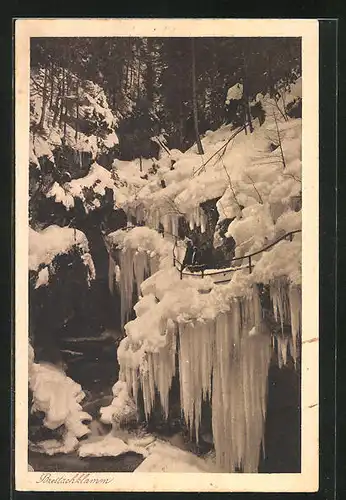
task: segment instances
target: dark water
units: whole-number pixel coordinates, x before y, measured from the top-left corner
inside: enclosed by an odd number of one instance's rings
[[[39,453],[29,451],[29,463],[36,472],[122,472],[132,472],[144,461],[143,456],[132,452],[125,453],[115,457],[79,457],[77,453],[61,454],[50,456]]]
[[[301,470],[301,421],[300,400],[301,396],[300,387],[300,374],[292,368],[286,367],[279,368],[274,365],[269,369],[268,386],[268,394],[267,415],[265,427],[265,456],[262,455],[259,468],[259,472],[268,473],[299,473]]]

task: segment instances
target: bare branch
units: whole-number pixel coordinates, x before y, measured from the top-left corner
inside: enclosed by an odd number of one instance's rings
[[[263,200],[255,184],[255,183],[252,178],[249,174],[246,174],[247,176],[250,180],[258,196],[259,200],[261,204],[264,204]]]
[[[286,166],[286,165],[283,151],[282,146],[281,138],[277,121],[277,119],[274,111],[273,113],[275,122],[277,133],[279,144],[281,154],[282,158],[283,167],[285,170]]]
[[[294,179],[296,181],[300,183],[302,183],[302,182],[301,178],[298,177],[291,173],[288,173],[286,172],[281,175],[285,176],[290,177]]]
[[[284,119],[286,121],[287,121],[287,117],[281,109],[278,103],[278,100],[275,94],[274,95],[274,100],[276,107]],[[279,94],[281,98],[281,94],[277,91]]]
[[[242,208],[236,196],[232,182],[231,178],[229,174],[222,158],[221,159],[222,165],[225,171],[228,178],[230,188],[232,192],[234,199],[236,202],[241,212],[242,210]]]
[[[237,129],[226,142],[226,143],[221,146],[204,164],[193,174],[195,175],[199,173],[203,167],[204,167],[217,155],[224,149],[222,148],[227,148],[227,147],[231,140],[235,138],[235,136],[239,133],[245,128],[244,125]]]
[[[164,197],[175,211],[174,213],[177,213],[183,216],[186,215],[180,211],[177,207],[173,199],[166,195],[164,195]]]

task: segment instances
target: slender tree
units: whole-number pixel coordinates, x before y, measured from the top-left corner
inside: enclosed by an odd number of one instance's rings
[[[77,77],[76,84],[76,113],[75,132],[75,138],[76,142],[78,141],[79,123],[79,80]]]
[[[192,87],[193,109],[194,125],[195,131],[197,148],[200,155],[204,154],[204,152],[199,133],[198,124],[198,113],[197,104],[196,81],[196,68],[195,45],[195,41],[193,37],[191,40],[192,64]]]
[[[45,66],[44,73],[44,82],[42,92],[42,107],[40,120],[38,126],[41,128],[45,127],[44,126],[46,110],[48,102],[48,68],[49,67]]]

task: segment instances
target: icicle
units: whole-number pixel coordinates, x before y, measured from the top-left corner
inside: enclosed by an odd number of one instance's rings
[[[152,271],[156,272],[158,265],[158,258],[157,256],[150,259],[147,253],[143,251],[135,251],[132,249],[126,248],[125,250],[120,252],[120,260],[121,277],[120,282],[121,304],[121,321],[123,326],[130,318],[130,313],[133,306],[133,302],[134,282],[136,285],[139,296],[140,291],[140,287],[143,282]],[[111,271],[109,271],[109,281],[114,280],[113,275],[111,278]]]
[[[162,218],[162,223],[164,230],[165,233],[171,233],[170,216],[170,214],[165,214]]]
[[[123,325],[129,320],[130,316],[130,312],[132,308],[133,302],[133,264],[134,254],[133,250],[128,249],[120,252],[120,259],[121,279],[120,283],[121,303],[121,324]]]
[[[201,417],[202,401],[210,399],[211,394],[212,362],[213,358],[215,335],[214,325],[212,322],[204,323],[197,322],[195,326],[191,324],[179,324],[179,337],[180,341],[179,358],[180,391],[181,405],[183,414],[191,435],[194,429],[196,441],[198,442]]]
[[[195,226],[194,215],[193,211],[192,211],[188,214],[189,218],[189,227],[191,231],[193,230]]]
[[[172,233],[173,237],[178,237],[178,216],[175,214],[173,214],[172,217]]]
[[[205,233],[207,224],[207,219],[206,215],[202,209],[201,212],[201,233]]]
[[[283,333],[283,326],[289,319],[289,300],[287,294],[287,285],[284,281],[279,279],[275,281],[270,284],[270,296],[272,301],[275,320],[278,322],[279,318],[280,318],[281,329]]]
[[[137,287],[138,293],[138,295],[140,291],[140,287],[142,283],[145,279],[148,274],[149,270],[149,266],[148,255],[146,252],[141,251],[137,253],[136,252],[133,261],[133,267],[134,277]]]
[[[152,275],[158,271],[159,269],[160,263],[160,259],[158,255],[153,255],[155,256],[151,256],[149,260],[149,267],[150,275]]]
[[[165,418],[168,418],[169,408],[169,393],[172,383],[173,377],[175,373],[175,363],[176,341],[175,333],[168,329],[167,329],[165,334],[166,336],[166,345],[161,348],[159,352],[152,355],[154,371],[154,381],[160,397],[161,404]]]
[[[301,295],[300,288],[294,285],[289,285],[286,283],[278,280],[270,285],[270,293],[273,305],[274,315],[277,322],[280,316],[281,330],[281,334],[275,334],[276,340],[275,351],[277,356],[279,368],[287,364],[288,345],[290,353],[295,364],[298,356],[297,339],[300,332],[301,316]],[[291,336],[288,336],[283,330],[283,325],[291,324]]]
[[[114,282],[116,271],[116,265],[110,253],[109,254],[109,260],[108,279],[108,284],[110,292],[113,296],[114,290]]]
[[[258,286],[259,285],[255,284],[253,286],[253,292],[252,296],[253,304],[254,320],[256,332],[257,334],[261,333],[262,317],[263,317],[261,304],[259,295]]]
[[[289,338],[279,334],[276,336],[277,342],[277,351],[278,365],[280,369],[287,364],[287,357],[288,339]]]
[[[126,213],[127,219],[127,226],[131,225],[132,221],[132,214],[130,210],[129,209]]]
[[[137,370],[132,369],[131,371],[132,373],[132,393],[134,401],[136,402],[138,398],[138,387],[139,389],[138,380],[138,375]]]
[[[195,210],[195,222],[197,227],[200,227],[201,223],[200,211],[200,207],[198,205]]]
[[[291,285],[289,288],[289,300],[290,308],[291,330],[292,339],[291,346],[291,354],[295,364],[296,363],[297,357],[297,339],[300,332],[301,316],[301,294],[300,290],[297,286]]]

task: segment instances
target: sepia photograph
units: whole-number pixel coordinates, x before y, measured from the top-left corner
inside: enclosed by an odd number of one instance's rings
[[[122,21],[62,20],[18,20],[16,56],[16,180],[16,238],[17,302],[21,300],[21,318],[16,318],[16,478],[19,489],[117,491],[272,491],[287,478],[287,491],[318,489],[318,138],[317,21],[294,21],[280,32],[280,22],[260,20],[231,22],[204,21],[209,30],[199,29],[198,21],[166,20],[149,20]],[[303,51],[314,43],[315,53]]]

